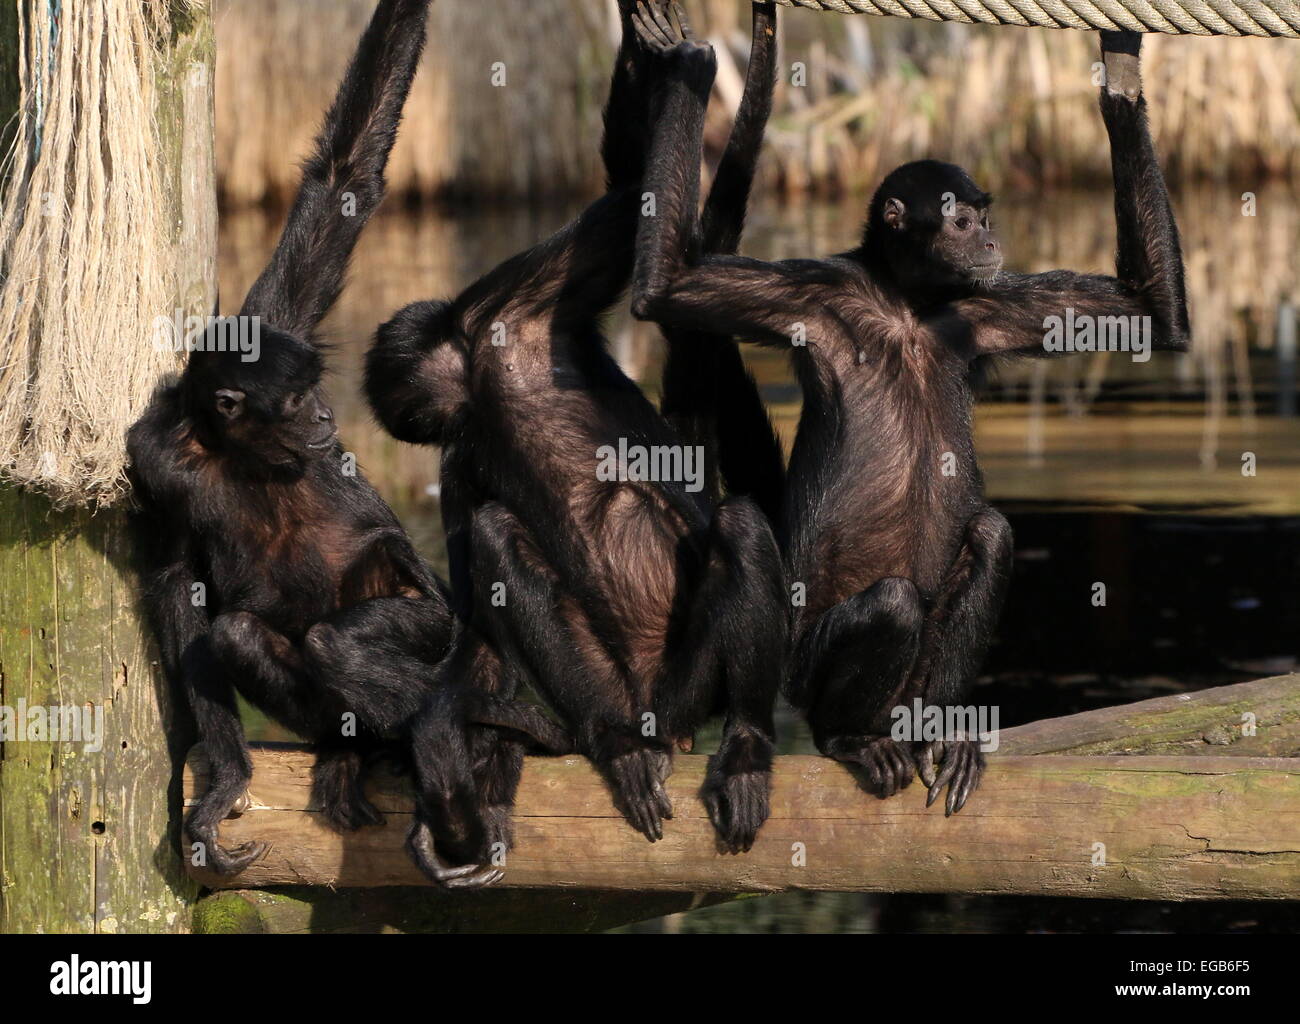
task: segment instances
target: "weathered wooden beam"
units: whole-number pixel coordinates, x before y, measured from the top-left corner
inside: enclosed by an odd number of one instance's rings
[[[1292,674],[1137,702],[1032,723],[1001,731],[999,754],[1136,754],[1281,757],[1300,757],[1300,674]]]
[[[619,817],[602,780],[582,758],[529,759],[518,796],[515,847],[505,867],[503,886],[688,892],[759,892],[785,889],[1059,895],[1118,898],[1300,898],[1300,760],[1235,757],[995,757],[978,792],[960,814],[945,819],[941,805],[926,809],[920,784],[887,801],[867,795],[843,766],[821,757],[778,757],[769,819],[751,853],[733,857],[716,852],[710,823],[697,796],[704,774],[704,756],[678,756],[668,787],[676,812],[662,841],[651,845]],[[297,748],[255,750],[251,809],[221,826],[225,843],[267,839],[273,845],[267,856],[234,879],[218,879],[192,868],[195,877],[214,887],[251,888],[291,884],[342,887],[422,884],[402,845],[412,806],[405,781],[377,778],[371,796],[388,823],[341,837],[321,825],[310,803],[310,754]],[[191,797],[206,785],[200,756],[186,778],[185,791]]]

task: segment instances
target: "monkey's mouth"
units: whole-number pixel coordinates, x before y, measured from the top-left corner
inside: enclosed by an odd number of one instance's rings
[[[331,428],[324,438],[318,441],[312,442],[307,442],[306,447],[312,450],[321,450],[331,446],[338,434],[337,428]]]
[[[1002,259],[970,266],[968,273],[972,281],[979,284],[990,284],[996,279],[1002,268]]]

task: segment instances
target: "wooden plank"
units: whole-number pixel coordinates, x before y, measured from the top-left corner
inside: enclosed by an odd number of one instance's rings
[[[1291,757],[1300,756],[1300,674],[1292,674],[1163,697],[1036,722],[1001,731],[999,754],[1140,754],[1161,755]]]
[[[816,756],[778,757],[769,818],[753,851],[740,857],[719,854],[698,795],[706,758],[682,755],[667,786],[677,813],[659,844],[649,844],[617,815],[600,776],[581,758],[529,759],[519,791],[516,818],[517,845],[506,865],[503,886],[692,892],[761,892],[787,889],[1025,894],[1157,899],[1300,898],[1300,760],[1238,757],[995,757],[981,788],[961,814],[945,819],[941,804],[927,809],[920,785],[883,802],[865,793],[842,765]],[[289,884],[341,887],[423,884],[402,846],[412,807],[406,782],[384,776],[372,786],[372,800],[387,816],[387,825],[340,836],[322,827],[310,804],[310,754],[296,747],[256,749],[251,810],[222,824],[223,841],[269,840],[271,852],[235,879],[194,876],[214,887],[251,888]],[[185,792],[191,797],[205,786],[201,752],[186,775]]]

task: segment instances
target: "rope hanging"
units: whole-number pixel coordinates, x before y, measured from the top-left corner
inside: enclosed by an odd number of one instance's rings
[[[1178,34],[1245,36],[1280,36],[1300,38],[1300,3],[1295,0],[776,0],[787,6],[843,13],[856,13],[942,21],[1099,30],[1124,30]]]

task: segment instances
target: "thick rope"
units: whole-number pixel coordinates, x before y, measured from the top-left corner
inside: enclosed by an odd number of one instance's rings
[[[942,21],[1101,30],[1125,30],[1179,34],[1244,36],[1280,36],[1300,38],[1300,3],[1295,0],[776,0],[783,5],[844,13],[858,13]]]

